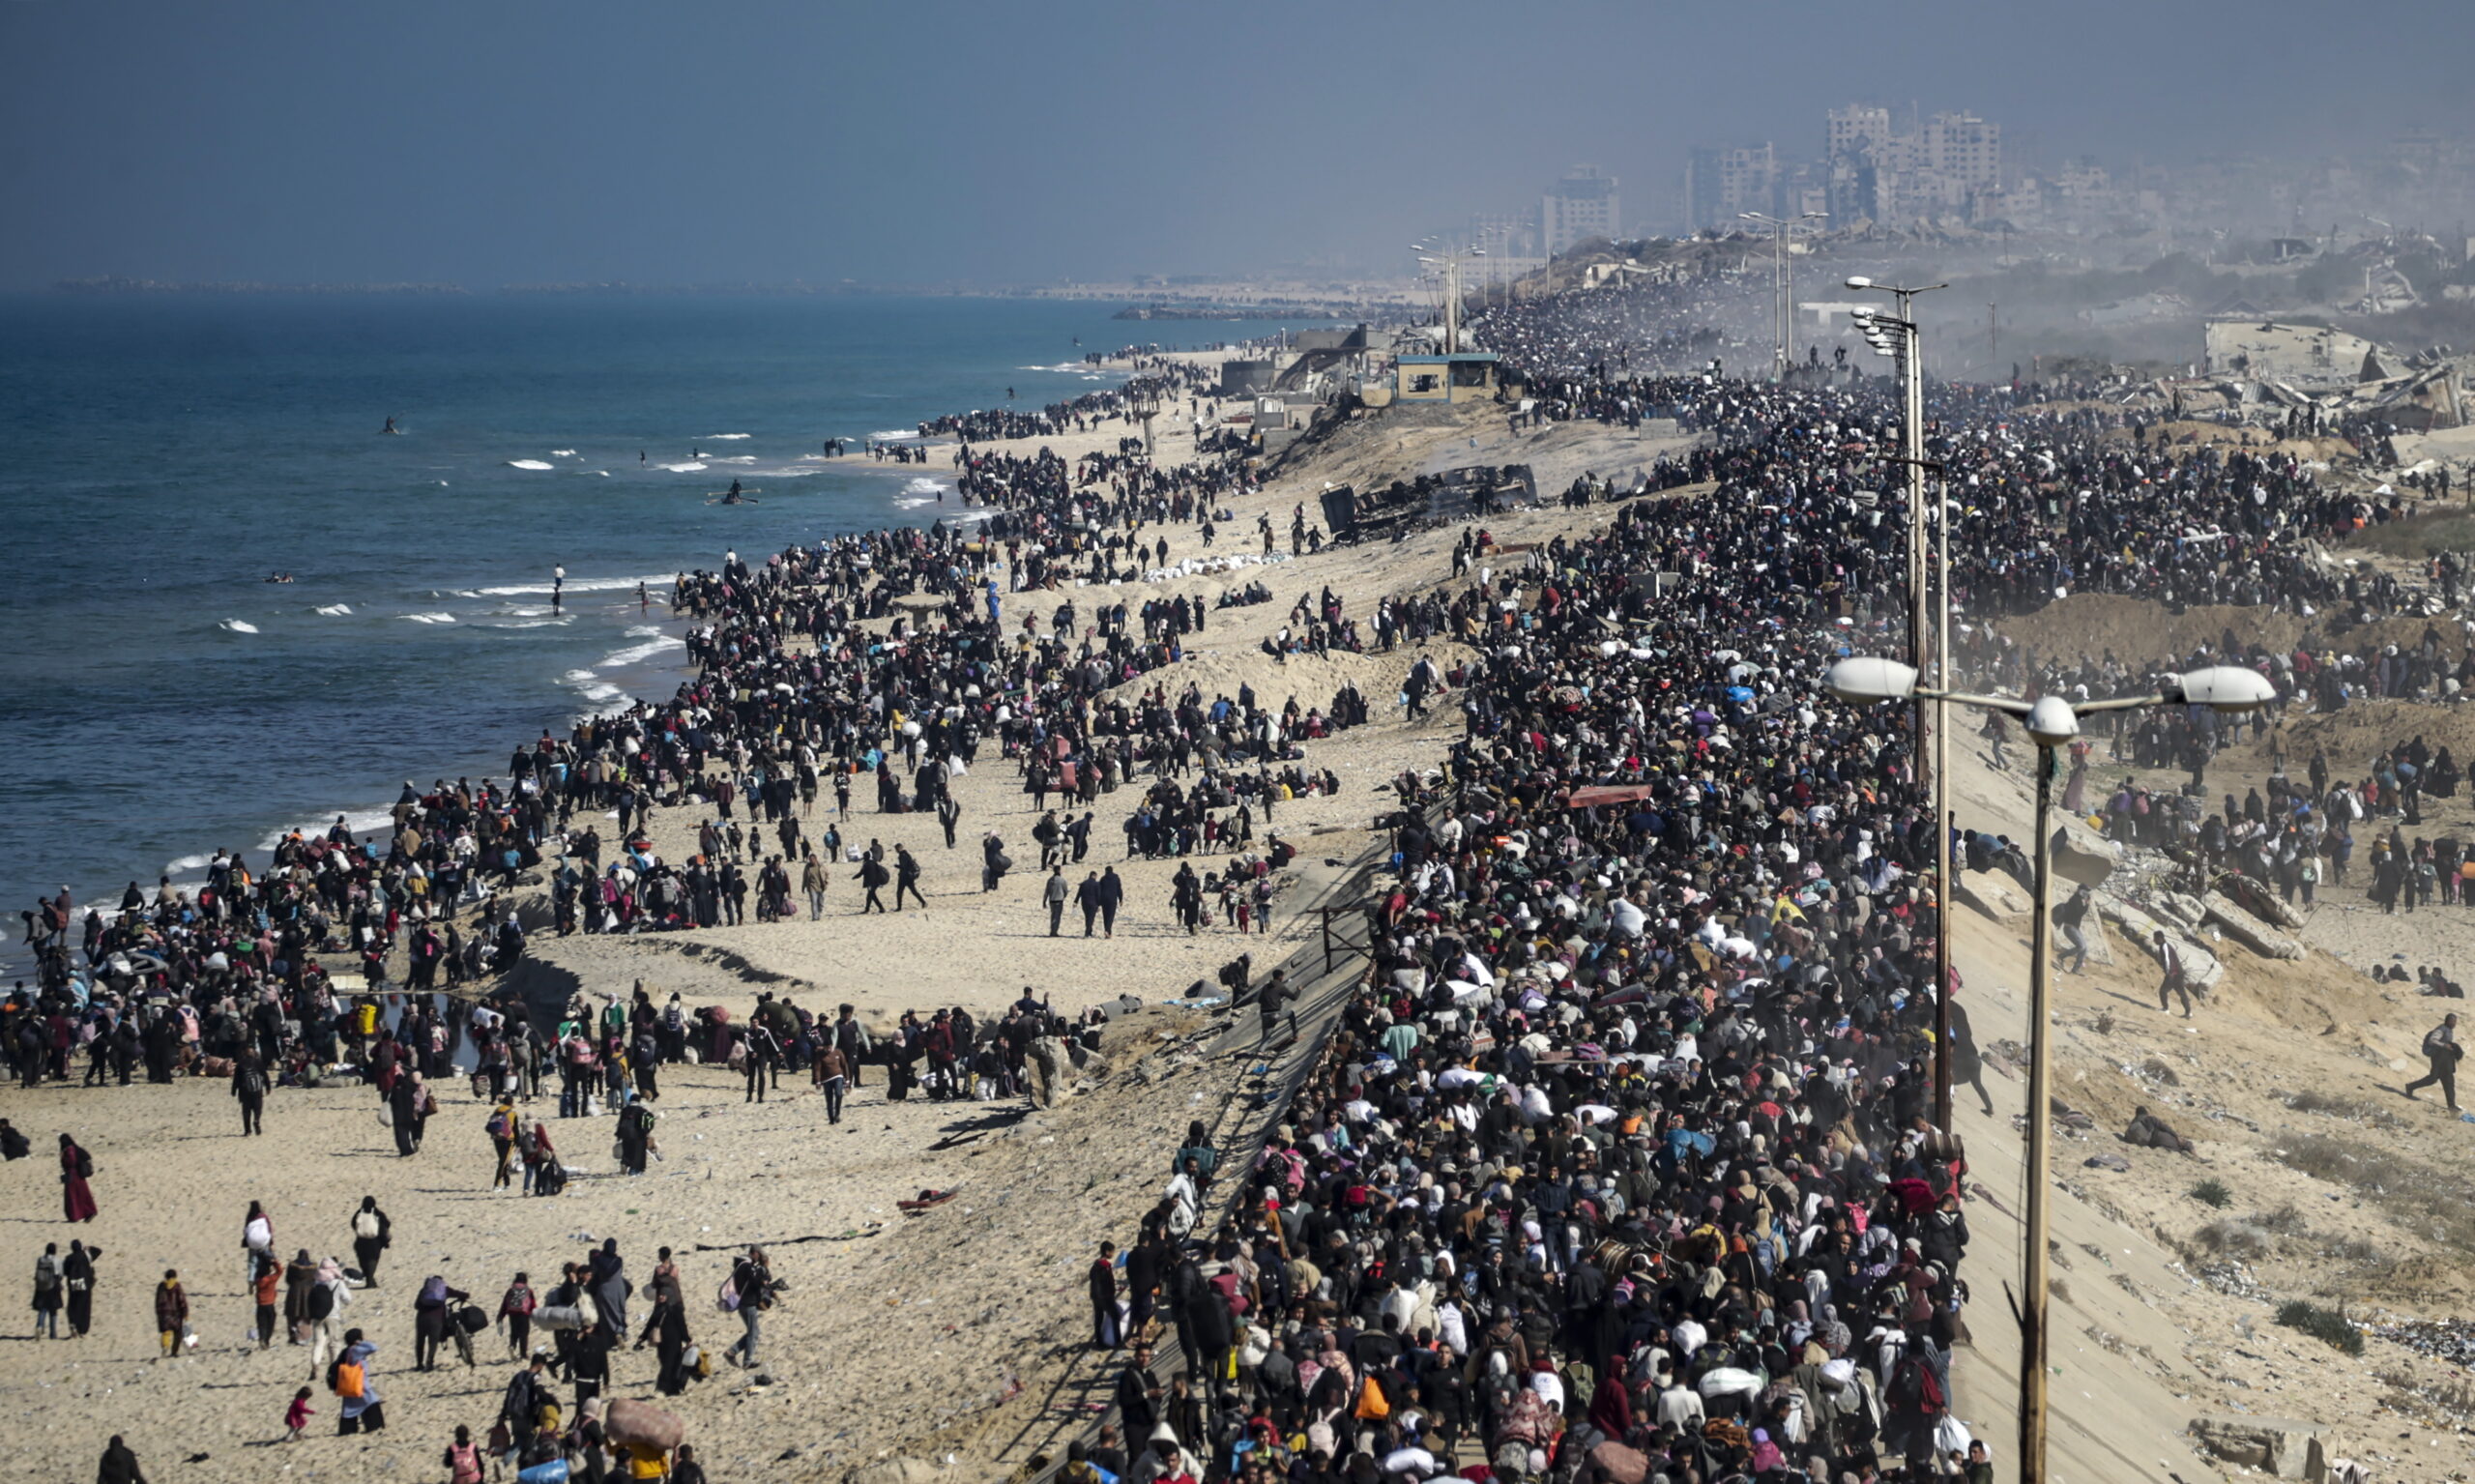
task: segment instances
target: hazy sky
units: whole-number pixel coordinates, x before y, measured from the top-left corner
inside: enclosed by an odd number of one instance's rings
[[[1687,146],[1771,138],[1800,155],[1818,150],[1824,108],[1854,99],[1977,110],[2046,157],[2178,158],[2224,150],[2310,154],[2413,127],[2475,130],[2458,73],[2475,36],[2475,8],[2462,4],[2055,0],[2048,5],[1760,0],[1604,4],[1341,1],[1148,4],[560,0],[126,4],[105,0],[0,0],[0,286],[102,274],[180,279],[517,281],[625,278],[648,282],[1024,280],[1144,272],[1217,272],[1335,256],[1392,270],[1408,234],[1528,202],[1569,162],[1591,160],[1622,178],[1628,223],[1674,194]]]

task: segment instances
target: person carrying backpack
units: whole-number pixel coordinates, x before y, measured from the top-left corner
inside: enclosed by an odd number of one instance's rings
[[[2403,1095],[2412,1100],[2418,1089],[2437,1083],[2442,1088],[2449,1112],[2460,1112],[2455,1093],[2455,1068],[2464,1052],[2457,1037],[2458,1015],[2454,1012],[2445,1016],[2444,1021],[2427,1033],[2421,1048],[2428,1062],[2429,1071],[2426,1076],[2407,1083],[2402,1090]]]
[[[373,1196],[365,1196],[359,1209],[350,1220],[356,1260],[365,1287],[377,1288],[378,1264],[380,1258],[392,1242],[392,1223]]]

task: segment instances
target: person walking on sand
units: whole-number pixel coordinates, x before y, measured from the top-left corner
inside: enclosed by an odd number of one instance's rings
[[[65,1304],[66,1280],[56,1242],[47,1242],[44,1252],[36,1259],[31,1308],[35,1314],[35,1334],[37,1338],[59,1338],[60,1316]]]
[[[811,850],[806,854],[802,869],[801,886],[810,905],[812,921],[821,918],[830,877],[821,858]]]
[[[363,1276],[363,1286],[373,1289],[377,1286],[378,1261],[392,1242],[392,1221],[378,1206],[374,1196],[365,1196],[350,1224],[357,1265]]]
[[[1047,908],[1049,918],[1049,937],[1060,937],[1064,909],[1072,894],[1072,887],[1063,878],[1062,865],[1051,865],[1051,872],[1043,886],[1043,900]]]
[[[172,1358],[186,1335],[189,1312],[189,1300],[176,1269],[167,1268],[155,1295],[155,1311],[162,1358]]]
[[[292,1401],[287,1408],[284,1420],[286,1431],[284,1441],[288,1443],[300,1441],[315,1410],[311,1405],[312,1390],[306,1385],[298,1389]]]
[[[736,1264],[725,1287],[730,1306],[742,1321],[743,1334],[726,1350],[724,1359],[746,1369],[756,1369],[761,1336],[761,1313],[772,1304],[772,1282],[763,1248],[753,1245]]]
[[[2090,887],[2081,885],[2066,902],[2053,910],[2053,921],[2064,940],[2064,947],[2059,956],[2067,973],[2078,975],[2083,972],[2089,949],[2084,925],[2090,907]]]
[[[2458,1039],[2459,1015],[2454,1012],[2449,1014],[2424,1037],[2421,1048],[2428,1062],[2429,1071],[2427,1075],[2406,1084],[2402,1091],[2405,1097],[2413,1099],[2418,1089],[2437,1083],[2442,1089],[2448,1110],[2453,1113],[2459,1112],[2455,1091],[2455,1069],[2464,1051]]]
[[[446,1449],[441,1463],[449,1469],[449,1484],[482,1484],[484,1473],[481,1449],[473,1440],[469,1425],[457,1425],[453,1440]]]
[[[65,1132],[59,1135],[59,1154],[64,1202],[64,1219],[71,1223],[92,1222],[99,1212],[89,1182],[95,1169],[90,1155]]]
[[[922,869],[916,858],[909,851],[907,845],[896,844],[896,876],[897,886],[894,911],[900,913],[906,893],[924,911],[928,906],[917,885]]]
[[[485,1121],[485,1131],[495,1150],[493,1190],[507,1188],[513,1184],[512,1170],[516,1126],[512,1100],[503,1095]]]
[[[817,1055],[812,1064],[812,1075],[815,1086],[825,1096],[830,1124],[838,1124],[841,1120],[848,1081],[848,1062],[838,1045],[829,1041]]]
[[[2161,1013],[2169,1010],[2169,996],[2180,994],[2184,1018],[2193,1018],[2193,1001],[2180,951],[2164,931],[2160,929],[2153,934],[2153,942],[2164,975],[2159,990]]]
[[[96,1277],[95,1259],[101,1256],[101,1248],[88,1246],[79,1240],[72,1240],[70,1252],[63,1266],[66,1294],[66,1313],[73,1337],[84,1337],[91,1327],[94,1285]]]
[[[363,1331],[357,1327],[345,1331],[343,1352],[330,1369],[330,1386],[339,1398],[338,1437],[383,1431],[386,1423],[382,1398],[376,1386],[371,1362],[378,1348],[364,1338]]]
[[[242,1113],[244,1136],[263,1135],[263,1113],[267,1085],[264,1066],[256,1050],[244,1048],[236,1058],[231,1082],[231,1095],[239,1101]]]

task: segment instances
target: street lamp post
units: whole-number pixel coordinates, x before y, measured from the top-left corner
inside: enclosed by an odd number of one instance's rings
[[[1894,357],[1902,375],[1902,451],[1908,516],[1909,662],[1922,673],[1931,659],[1936,685],[1947,689],[1953,681],[1948,662],[1947,502],[1940,514],[1943,547],[1936,571],[1938,643],[1928,639],[1928,565],[1925,553],[1924,503],[1927,468],[1922,440],[1923,400],[1920,330],[1911,307],[1916,295],[1948,286],[1943,284],[1909,287],[1878,284],[1865,276],[1852,276],[1844,280],[1849,289],[1889,292],[1898,306],[1895,316],[1860,308],[1851,317],[1877,353]],[[1940,702],[1915,702],[1916,760],[1932,782],[1936,841],[1936,1057],[1934,1072],[1934,1116],[1936,1126],[1949,1130],[1953,1083],[1948,1004],[1950,980],[1950,815],[1947,780],[1947,714]],[[1933,738],[1933,756],[1928,764],[1925,740]]]
[[[2019,1444],[2021,1484],[2044,1484],[2046,1474],[2049,1275],[2047,1189],[2050,1182],[2051,1099],[2050,967],[2052,787],[2061,749],[2080,735],[2079,713],[2172,705],[2203,705],[2228,713],[2255,711],[2274,697],[2274,688],[2261,674],[2238,667],[2212,667],[2170,678],[2158,693],[2108,699],[2076,707],[2053,693],[2031,701],[1920,687],[1915,667],[1879,657],[1852,657],[1830,666],[1823,687],[1843,700],[1861,702],[1929,698],[2022,717],[2037,751],[2033,905],[2028,1028],[2031,1060],[2027,1097],[2027,1166],[2024,1221]]]

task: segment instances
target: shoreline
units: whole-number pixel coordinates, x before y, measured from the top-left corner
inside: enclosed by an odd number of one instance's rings
[[[545,723],[554,733],[589,719],[619,713],[645,700],[666,696],[697,676],[683,655],[679,666],[596,663],[596,685],[613,688],[603,698],[578,693],[565,676],[548,684],[552,690],[566,690],[587,709],[565,708],[565,723]],[[387,828],[394,804],[391,802],[324,806],[311,818],[286,818],[248,829],[251,842],[242,852],[262,861],[289,833],[321,834],[340,814],[358,838]],[[810,535],[809,541],[862,532],[926,528],[942,518],[949,525],[985,521],[995,512],[984,507],[947,509],[936,500],[914,506],[889,493],[886,522]],[[191,891],[208,881],[206,868],[215,851],[231,847],[213,845],[186,851],[131,877],[151,899],[158,890]],[[948,495],[955,494],[956,472],[947,461],[900,464],[853,451],[820,464],[857,474],[933,480]],[[1131,346],[1110,352],[1093,369],[1122,373],[1092,392],[1116,394],[1139,372],[1125,357],[1157,355],[1208,363],[1244,350],[1244,341],[1215,349],[1160,351]],[[73,880],[36,886],[45,900],[65,884],[80,919],[89,908],[102,910],[107,921],[117,918],[126,884],[82,887]],[[32,976],[34,962],[20,932],[0,937],[0,980],[18,981]],[[568,587],[568,596],[620,591],[641,580],[659,595],[674,588],[677,572],[659,579],[587,578]],[[951,433],[906,434],[900,440],[947,454],[965,441]],[[645,624],[662,626],[673,644],[688,625],[671,611],[667,597],[655,597],[659,613]],[[496,597],[549,597],[548,583],[525,583],[481,590]],[[476,758],[530,742],[529,738],[473,743]],[[1063,433],[1045,442],[1096,447],[1102,434]],[[90,869],[83,873],[99,883],[119,872]],[[871,433],[867,438],[890,444],[897,440]],[[462,775],[485,779],[494,771]],[[435,767],[415,771],[440,777]],[[958,414],[934,413],[930,420]]]

